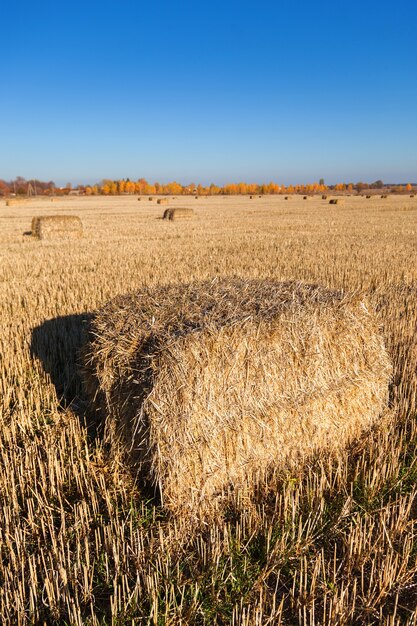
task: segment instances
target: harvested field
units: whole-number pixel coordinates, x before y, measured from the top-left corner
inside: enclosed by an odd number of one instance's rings
[[[349,298],[340,293],[294,282],[234,281],[228,280],[142,291],[115,299],[94,316],[91,331],[92,340],[85,353],[85,375],[91,399],[102,413],[110,442],[136,469],[149,474],[148,480],[161,491],[161,502],[176,515],[203,517],[218,510],[219,500],[227,499],[227,491],[252,491],[271,470],[298,465],[320,450],[333,454],[370,427],[387,408],[391,366],[375,320],[362,300]]]
[[[263,196],[260,204],[243,197],[200,197],[195,219],[177,226],[158,220],[163,210],[154,202],[142,202],[140,209],[135,196],[101,197],[98,208],[96,197],[65,197],[53,206],[48,199],[33,199],[28,205],[8,206],[1,200],[0,221],[0,529],[2,545],[0,564],[0,623],[81,625],[132,624],[267,626],[296,624],[306,626],[410,626],[416,621],[417,591],[417,422],[417,305],[417,204],[407,193],[386,198],[346,197],[343,210],[330,211],[319,195],[303,202],[302,196]],[[109,452],[100,413],[90,411],[79,373],[80,351],[90,316],[124,294],[226,278],[246,281],[299,282],[321,285],[324,290],[352,293],[376,311],[377,321],[393,366],[389,412],[350,444],[329,455],[319,449],[307,464],[273,471],[251,493],[235,492],[220,518],[204,528],[191,529],[152,496],[148,486],[134,479],[129,465]],[[79,215],[83,225],[83,238],[40,241],[23,235],[33,217],[62,214]],[[176,199],[185,208],[195,208],[194,195]],[[197,333],[194,359],[203,359]],[[132,345],[126,328],[126,346]]]
[[[32,218],[31,228],[32,236],[38,239],[71,238],[78,238],[82,236],[82,224],[80,218],[77,216],[63,215],[50,215],[48,216],[40,216]]]

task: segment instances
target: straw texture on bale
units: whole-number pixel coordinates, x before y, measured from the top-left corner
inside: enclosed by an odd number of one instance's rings
[[[164,205],[165,205],[169,204],[169,200],[167,198],[157,199],[157,204]]]
[[[387,405],[391,366],[374,316],[360,299],[314,286],[293,282],[225,280],[216,282],[164,287],[142,291],[116,298],[95,315],[91,323],[90,340],[84,350],[84,377],[87,390],[96,408],[106,418],[106,433],[115,450],[122,451],[131,466],[158,487],[164,506],[174,514],[194,515],[201,519],[217,511],[232,492],[246,493],[273,468],[289,467],[319,451],[330,452],[344,446],[377,419]]]
[[[193,208],[174,208],[164,212],[164,218],[174,221],[178,219],[191,219],[195,214]]]
[[[163,212],[163,217],[164,221],[165,219],[169,219],[170,213],[171,213],[173,209],[165,209],[164,214]]]
[[[39,239],[66,238],[77,238],[81,237],[83,232],[82,223],[78,216],[62,215],[52,215],[50,216],[40,216],[32,218],[31,232],[33,236]]]

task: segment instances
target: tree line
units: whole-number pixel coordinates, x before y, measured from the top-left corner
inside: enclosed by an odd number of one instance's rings
[[[303,194],[313,194],[334,191],[351,193],[355,192],[359,193],[367,189],[377,189],[388,188],[381,180],[370,183],[361,182],[355,183],[338,183],[334,185],[325,185],[323,178],[317,183],[293,185],[285,185],[272,182],[266,184],[250,183],[232,183],[221,186],[213,184],[206,186],[193,183],[183,185],[175,181],[164,184],[158,182],[150,183],[143,178],[133,181],[128,178],[119,180],[104,179],[99,183],[92,185],[79,185],[74,190],[69,182],[65,187],[57,187],[53,181],[27,180],[20,176],[11,181],[0,180],[0,196],[19,195],[25,196],[36,195],[68,195],[72,193],[79,193],[87,195],[182,195],[194,195],[205,196],[228,195]],[[390,186],[390,190],[398,193],[411,191],[413,185],[409,184]]]

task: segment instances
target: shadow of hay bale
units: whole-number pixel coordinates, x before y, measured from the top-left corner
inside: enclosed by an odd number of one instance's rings
[[[80,351],[86,340],[92,315],[88,313],[83,313],[54,318],[46,321],[34,328],[32,332],[30,348],[32,357],[40,361],[44,370],[49,376],[55,388],[58,399],[63,408],[70,408],[88,428],[90,434],[95,437],[97,434],[99,425],[96,412],[88,412],[86,399],[83,389],[80,371]]]

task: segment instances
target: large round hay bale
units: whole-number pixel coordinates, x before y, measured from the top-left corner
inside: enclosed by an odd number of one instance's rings
[[[174,208],[169,211],[168,218],[173,221],[175,220],[182,219],[191,219],[195,214],[193,209],[191,208],[185,208],[177,207],[179,208]]]
[[[225,280],[146,290],[116,298],[96,314],[92,322],[90,340],[84,351],[86,388],[97,409],[106,418],[106,433],[116,450],[122,450],[134,470],[142,472],[160,491],[163,504],[173,513],[203,516],[217,512],[228,493],[250,489],[271,469],[291,467],[319,451],[329,453],[344,446],[377,420],[387,405],[391,365],[374,316],[359,298],[296,282]]]
[[[51,215],[49,216],[40,216],[32,218],[31,232],[33,236],[39,239],[70,238],[77,238],[81,237],[83,232],[82,223],[78,216],[62,215]]]

